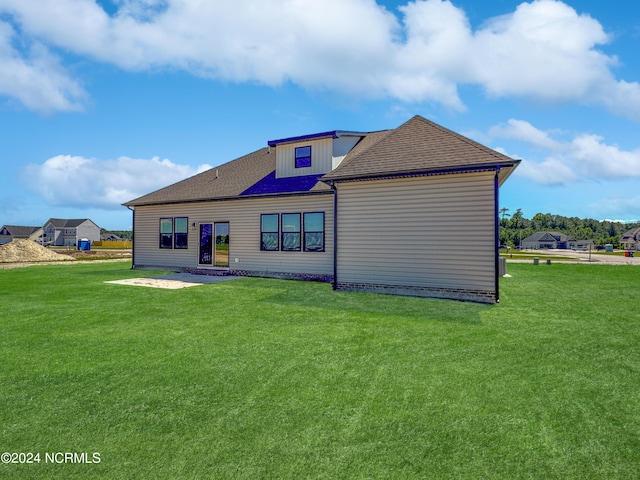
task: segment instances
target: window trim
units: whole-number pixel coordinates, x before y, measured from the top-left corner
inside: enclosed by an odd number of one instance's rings
[[[173,226],[173,241],[174,249],[188,249],[188,234],[189,230],[188,217],[174,217],[173,220],[174,221]],[[177,221],[183,219],[184,219],[185,230],[179,232],[177,228]],[[184,238],[184,244],[179,242],[178,238]],[[180,235],[180,237],[177,236]]]
[[[260,251],[280,251],[280,213],[268,213],[266,214],[260,214]],[[277,231],[273,232],[263,230],[263,217],[267,216],[276,216],[277,218],[276,225]],[[271,249],[265,248],[265,243],[263,240],[263,234],[274,234],[275,232],[277,240],[276,239],[277,244],[275,249]]]
[[[159,249],[173,249],[173,217],[160,217],[159,222]],[[168,224],[167,220],[170,220],[171,232],[163,232],[163,224]],[[162,242],[166,238],[170,239],[170,243]]]
[[[189,224],[188,217],[179,217],[159,217],[159,249],[188,249]],[[185,231],[177,231],[176,224],[178,219],[184,219]],[[171,232],[163,232],[163,224],[168,225],[170,222]],[[168,242],[163,242],[163,239],[170,239]],[[184,239],[184,243],[178,239]]]
[[[302,212],[302,228],[303,232],[302,239],[303,250],[306,252],[325,252],[326,234],[326,215],[324,211],[314,211],[310,212]],[[317,231],[313,230],[309,231],[305,228],[305,215],[311,215],[314,214],[322,214],[322,231]],[[321,249],[307,249],[306,237],[307,233],[322,233],[322,245]]]
[[[281,222],[280,226],[281,234],[281,251],[293,252],[302,250],[302,212],[286,212],[281,214]],[[284,215],[298,215],[298,231],[284,231]],[[298,234],[298,248],[285,248],[285,234]]]
[[[312,145],[307,145],[305,146],[295,147],[294,152],[294,161],[296,169],[301,168],[310,168],[312,165]],[[309,155],[298,153],[304,149],[308,149],[308,154]]]

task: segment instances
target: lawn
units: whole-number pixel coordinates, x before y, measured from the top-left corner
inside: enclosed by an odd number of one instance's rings
[[[0,333],[0,451],[39,454],[39,462],[0,464],[0,478],[23,479],[319,479],[452,479],[640,479],[640,268],[629,266],[508,264],[509,277],[501,281],[502,303],[492,306],[468,303],[332,291],[329,284],[248,278],[178,290],[166,290],[108,284],[103,281],[158,273],[129,270],[127,262],[33,267],[0,271],[0,295],[3,316]]]

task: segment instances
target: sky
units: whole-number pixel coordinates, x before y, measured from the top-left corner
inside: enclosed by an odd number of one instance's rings
[[[299,0],[0,0],[0,224],[40,226],[50,218],[89,218],[106,230],[131,230],[132,215],[123,203],[266,146],[269,140],[334,130],[373,131],[395,128],[417,114],[523,162],[500,190],[500,206],[530,218],[539,213],[630,222],[640,220],[640,52],[640,2],[624,0],[443,1]]]

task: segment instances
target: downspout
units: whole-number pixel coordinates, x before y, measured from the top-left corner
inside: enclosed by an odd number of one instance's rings
[[[500,303],[499,288],[499,274],[500,266],[499,264],[500,260],[499,249],[500,247],[499,236],[499,177],[500,167],[497,165],[494,180],[494,222],[495,230],[494,234],[495,242],[495,287],[496,303]]]
[[[128,206],[127,207],[132,213],[132,264],[131,269],[133,270],[135,267],[135,209],[132,208]]]
[[[333,223],[333,279],[332,286],[333,290],[337,290],[337,253],[338,245],[337,247],[338,236],[337,232],[338,208],[338,197],[337,188],[332,180],[329,185],[334,193]]]

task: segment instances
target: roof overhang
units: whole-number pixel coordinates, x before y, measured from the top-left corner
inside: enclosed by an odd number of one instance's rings
[[[319,133],[286,138],[268,141],[268,146],[273,147],[283,144],[301,142],[311,140],[317,140],[327,138],[338,138],[344,136],[364,136],[368,134],[365,132],[359,132],[339,130],[331,131]]]
[[[285,193],[253,194],[247,194],[239,196],[215,197],[207,197],[179,200],[170,201],[132,202],[123,203],[122,206],[135,210],[136,207],[144,207],[170,205],[181,205],[203,203],[210,203],[234,201],[240,201],[256,199],[273,198],[304,197],[322,195],[331,195],[335,192],[329,189],[316,190],[291,192]]]
[[[460,166],[453,168],[440,168],[402,171],[385,173],[370,175],[333,176],[329,174],[319,180],[329,184],[337,183],[400,178],[442,175],[493,171],[497,172],[499,177],[499,185],[502,185],[520,163],[520,159],[512,161],[486,164],[479,164],[464,166]]]

